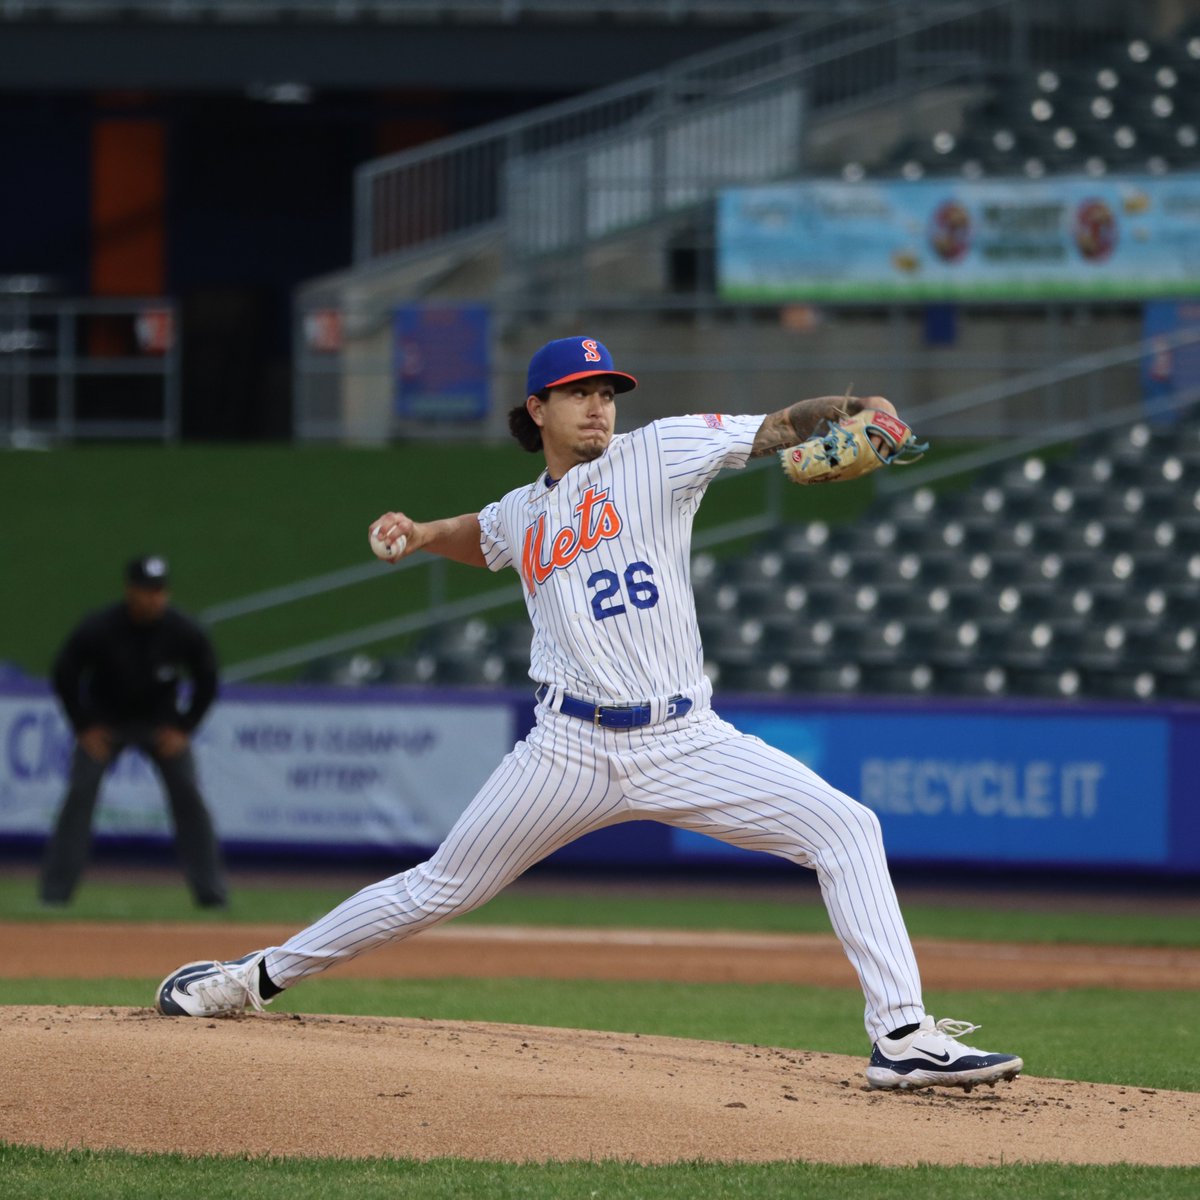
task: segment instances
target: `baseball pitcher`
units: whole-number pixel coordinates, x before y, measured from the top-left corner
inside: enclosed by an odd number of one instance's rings
[[[173,1016],[211,1016],[260,1008],[282,989],[385,943],[404,938],[483,904],[538,861],[590,831],[625,821],[651,819],[782,857],[816,872],[831,921],[866,995],[865,1024],[873,1049],[866,1077],[873,1088],[972,1087],[1018,1076],[1021,1058],[974,1049],[960,1041],[977,1026],[926,1014],[915,958],[889,874],[877,818],[869,809],[835,789],[802,763],[728,724],[713,712],[690,580],[692,523],[707,486],[722,468],[740,468],[751,458],[777,454],[788,477],[801,484],[845,480],[918,454],[911,432],[885,398],[825,397],[803,400],[768,416],[712,414],[666,418],[616,436],[616,398],[638,386],[596,338],[578,336],[551,341],[529,363],[526,400],[510,412],[510,430],[524,449],[544,456],[545,468],[535,479],[477,512],[428,522],[391,510],[372,522],[369,535],[377,555],[395,560],[421,550],[479,567],[518,572],[533,629],[530,672],[537,701],[535,728],[502,760],[429,861],[363,889],[287,942],[230,961],[189,963],[166,977],[157,994],[158,1012]]]

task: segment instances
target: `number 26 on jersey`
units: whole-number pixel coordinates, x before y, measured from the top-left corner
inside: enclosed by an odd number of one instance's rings
[[[627,612],[626,598],[635,608],[644,609],[653,608],[659,601],[659,589],[652,580],[654,568],[644,561],[636,561],[628,564],[621,577],[613,570],[604,569],[593,572],[586,582],[592,593],[591,606],[594,617],[599,621]]]

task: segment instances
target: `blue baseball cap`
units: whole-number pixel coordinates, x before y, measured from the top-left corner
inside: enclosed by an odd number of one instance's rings
[[[610,376],[618,393],[632,391],[637,385],[636,378],[626,373],[614,370],[611,354],[605,346],[595,339],[584,336],[576,336],[551,341],[538,350],[530,360],[527,379],[527,395],[533,395],[545,389],[565,384],[580,379],[598,375]]]

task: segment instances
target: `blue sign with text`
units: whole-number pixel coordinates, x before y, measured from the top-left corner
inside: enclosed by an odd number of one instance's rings
[[[726,704],[725,713],[733,723],[804,762],[834,786],[868,805],[880,817],[889,856],[895,859],[989,863],[1040,863],[1162,865],[1169,853],[1170,724],[1159,716],[845,713],[817,714],[740,710]],[[672,847],[683,856],[707,856],[722,852],[710,839],[680,834]]]
[[[488,414],[490,386],[490,311],[485,304],[411,304],[398,307],[394,314],[395,413],[398,417],[437,421],[481,420]]]

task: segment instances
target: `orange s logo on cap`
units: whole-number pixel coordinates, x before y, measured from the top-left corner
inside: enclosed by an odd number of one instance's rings
[[[591,339],[585,339],[581,344],[584,351],[584,360],[588,362],[601,362],[602,360],[596,341]]]

